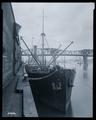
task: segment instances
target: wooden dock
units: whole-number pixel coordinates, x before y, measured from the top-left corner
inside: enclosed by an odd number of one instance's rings
[[[35,103],[34,98],[32,93],[31,88],[29,84],[29,81],[23,81],[23,79],[19,79],[17,84],[16,91],[20,93],[22,92],[23,94],[23,99],[22,103],[23,107],[23,116],[26,117],[38,117],[38,115]]]

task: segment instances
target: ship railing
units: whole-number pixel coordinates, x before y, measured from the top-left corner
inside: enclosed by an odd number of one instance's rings
[[[29,80],[39,80],[47,78],[53,75],[57,72],[57,69],[54,70],[54,71],[45,76],[37,78],[29,78]]]

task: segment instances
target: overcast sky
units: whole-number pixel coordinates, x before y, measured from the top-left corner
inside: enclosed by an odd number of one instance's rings
[[[68,50],[70,49],[73,50],[88,49],[92,49],[93,47],[93,15],[94,3],[12,3],[12,5],[16,22],[22,26],[20,33],[20,36],[21,34],[29,47],[32,47],[34,43],[34,45],[38,45],[38,47],[40,47],[42,42],[40,34],[42,33],[42,12],[44,7],[45,21],[45,30],[46,38],[50,47],[58,48],[59,45],[62,44],[62,47],[60,48],[64,49],[71,41],[74,41],[74,45],[73,43]],[[25,49],[26,48],[22,43],[22,47]],[[47,47],[46,40],[45,42],[45,47]]]

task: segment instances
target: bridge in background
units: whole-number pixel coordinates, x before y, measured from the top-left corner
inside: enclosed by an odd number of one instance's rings
[[[93,50],[89,49],[84,49],[82,50],[77,50],[71,51],[73,50],[69,50],[63,51],[65,52],[61,55],[59,56],[82,56],[93,57]],[[44,49],[44,56],[52,56],[52,54],[57,55],[58,55],[64,50],[59,50],[52,48],[50,49]],[[22,50],[22,56],[31,56],[31,55],[28,50]],[[38,56],[42,56],[41,49],[37,49],[36,55]],[[31,51],[34,52],[33,48]],[[57,52],[56,53],[56,51],[57,51]]]
[[[55,48],[45,48],[44,51],[44,56],[53,56],[53,60],[54,58],[54,56],[82,56],[83,57],[84,69],[87,69],[88,63],[87,57],[88,58],[89,57],[93,57],[93,50],[91,49],[75,50],[74,51],[72,50],[65,50],[62,54],[60,53],[64,50],[59,50]],[[42,49],[41,48],[37,48],[37,46],[34,46],[34,49],[31,49],[32,53],[36,56],[42,56]],[[30,52],[27,50],[22,50],[22,56],[31,56]],[[55,59],[54,62],[56,62]]]

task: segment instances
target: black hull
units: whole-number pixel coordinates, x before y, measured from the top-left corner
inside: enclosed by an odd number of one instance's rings
[[[37,74],[38,79],[37,77],[36,79],[36,74],[35,77],[31,79],[33,80],[28,81],[30,82],[30,83],[33,94],[35,97],[37,99],[49,106],[61,111],[63,111],[65,114],[66,112],[71,99],[72,86],[73,86],[75,74],[75,70],[73,68],[72,70],[68,69],[61,69],[63,70],[58,70],[54,71],[51,73],[47,75],[45,73],[42,75],[40,75],[44,77],[39,77],[38,76],[40,76],[38,72]],[[34,73],[29,73],[29,77],[30,75],[34,76]]]

